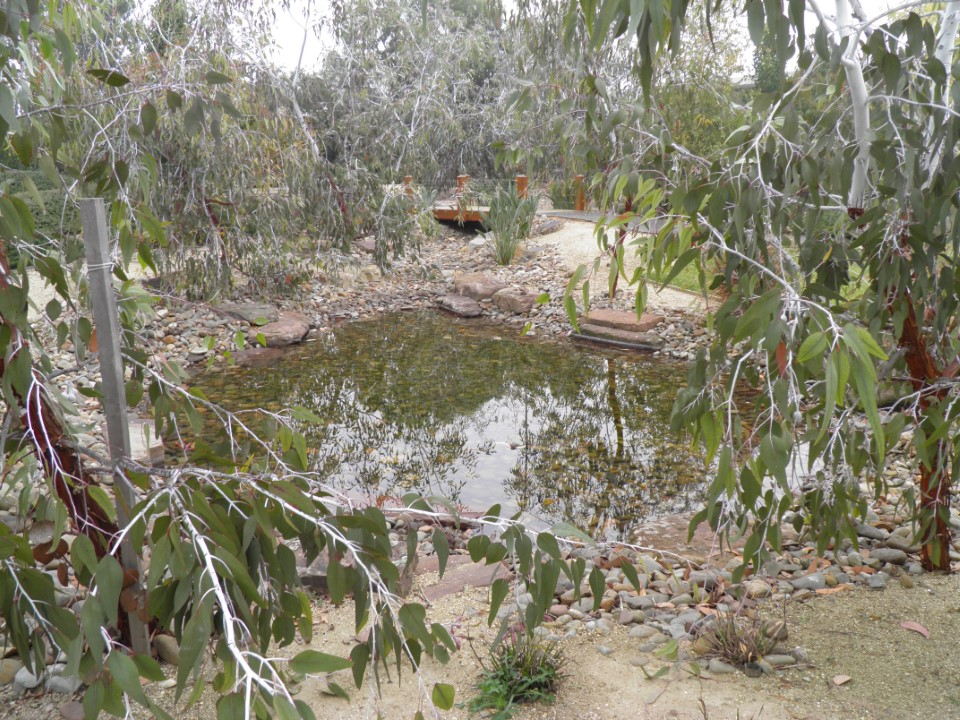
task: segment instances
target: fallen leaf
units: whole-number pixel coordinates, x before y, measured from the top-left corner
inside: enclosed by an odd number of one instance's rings
[[[901,628],[915,632],[921,635],[925,638],[929,638],[929,630],[922,625],[913,621],[905,621],[900,623]]]
[[[851,681],[852,677],[846,675],[837,675],[832,678],[832,681],[835,686],[841,686]]]
[[[822,588],[815,590],[815,593],[819,595],[829,595],[837,593],[846,590],[852,589],[852,585],[844,583],[831,588]]]
[[[717,609],[703,605],[698,605],[696,608],[699,612],[706,616],[713,616],[717,614]]]

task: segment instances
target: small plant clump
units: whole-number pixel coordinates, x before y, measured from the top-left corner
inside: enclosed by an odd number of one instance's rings
[[[505,720],[511,717],[517,705],[538,702],[553,702],[558,684],[564,675],[565,658],[560,648],[554,643],[531,637],[524,633],[517,633],[502,642],[494,645],[477,687],[478,694],[468,704],[470,712],[484,712],[493,720]]]
[[[771,622],[762,620],[758,617],[751,618],[731,613],[720,613],[715,618],[713,624],[702,634],[709,654],[714,654],[733,665],[742,666],[756,662],[772,652],[778,641],[784,636],[785,628],[782,622]]]
[[[489,201],[489,209],[483,218],[483,224],[491,237],[493,254],[496,262],[501,265],[509,265],[515,258],[522,243],[531,233],[537,205],[537,200],[534,196],[520,197],[515,191],[498,188]]]

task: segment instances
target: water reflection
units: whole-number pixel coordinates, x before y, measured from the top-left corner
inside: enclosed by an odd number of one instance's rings
[[[566,518],[594,533],[623,537],[638,523],[652,515],[689,509],[699,498],[704,473],[702,460],[669,434],[669,408],[685,374],[683,366],[670,362],[588,351],[565,344],[547,344],[497,336],[498,330],[427,313],[391,315],[377,320],[343,325],[331,337],[293,349],[267,368],[236,368],[202,377],[195,384],[230,409],[308,407],[324,419],[324,425],[308,428],[311,462],[338,488],[367,496],[400,495],[409,490],[447,497],[472,508],[483,509],[498,501],[508,510],[519,510],[550,523]]]

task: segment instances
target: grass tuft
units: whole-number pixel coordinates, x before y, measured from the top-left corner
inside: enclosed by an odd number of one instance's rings
[[[477,687],[477,695],[467,704],[471,712],[483,712],[493,720],[506,720],[511,717],[517,705],[538,702],[553,702],[558,684],[564,676],[565,657],[556,644],[518,633],[493,646]]]

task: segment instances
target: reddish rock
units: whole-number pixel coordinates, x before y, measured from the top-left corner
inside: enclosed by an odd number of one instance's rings
[[[251,332],[249,336],[252,342],[257,342],[258,335],[262,334],[268,348],[282,347],[301,342],[310,331],[310,323],[306,316],[296,312],[281,312],[277,321],[269,323]]]
[[[478,300],[490,299],[499,291],[507,287],[504,283],[493,277],[484,273],[470,273],[454,277],[454,286],[456,293]]]
[[[475,299],[460,295],[448,294],[440,298],[437,302],[439,307],[458,316],[467,318],[476,317],[482,314],[482,309]]]
[[[648,313],[643,313],[639,320],[634,312],[605,309],[597,309],[589,311],[581,321],[588,324],[636,333],[644,333],[651,330],[664,321],[663,317]]]
[[[494,303],[500,310],[517,314],[525,314],[530,312],[535,304],[537,296],[535,293],[529,292],[525,289],[506,288],[496,292],[492,297]]]

